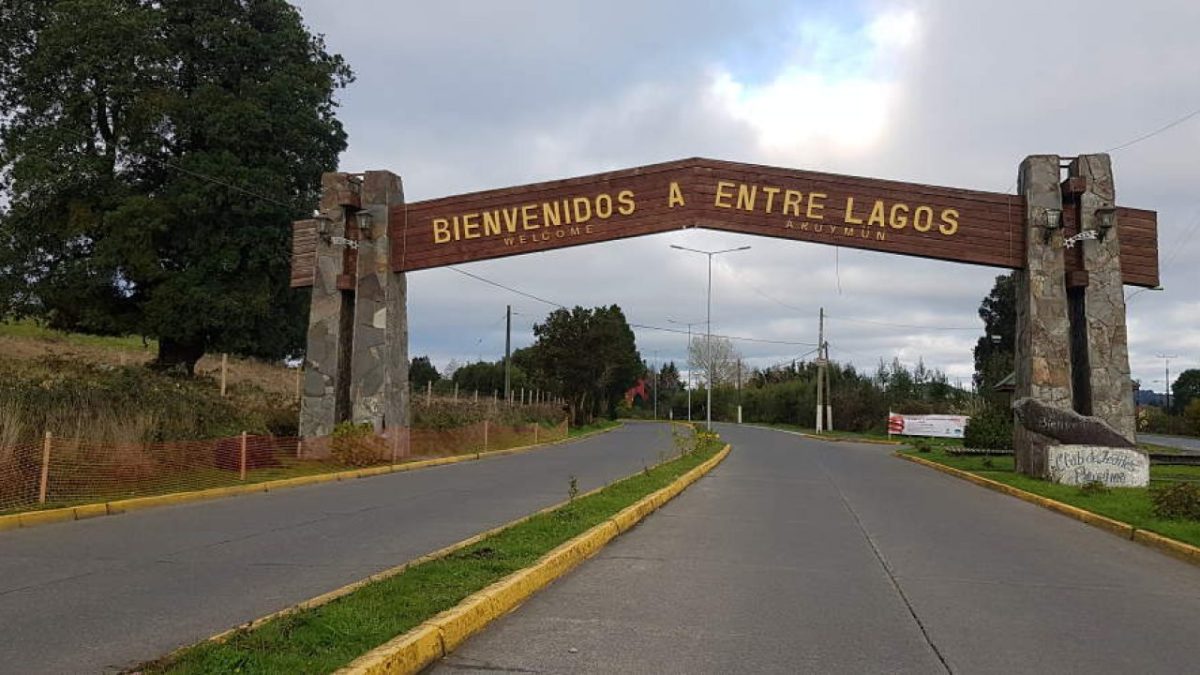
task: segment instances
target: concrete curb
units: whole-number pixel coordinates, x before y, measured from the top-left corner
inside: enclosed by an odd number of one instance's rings
[[[515,609],[532,595],[595,554],[612,539],[631,528],[719,464],[731,452],[728,444],[720,452],[686,473],[671,484],[643,498],[599,525],[553,549],[532,566],[511,575],[464,599],[461,603],[363,655],[337,673],[344,675],[414,674],[448,654],[492,621]]]
[[[310,475],[255,483],[140,497],[60,508],[0,515],[0,531],[31,527],[108,515],[115,515],[155,507],[202,501],[260,492],[267,492],[299,486],[369,477],[523,453],[581,440],[619,429],[624,423],[618,425],[555,441],[526,446],[407,462],[399,464]]]
[[[922,465],[995,491],[1015,497],[1107,531],[1122,538],[1127,539],[1168,554],[1200,567],[1200,548],[1083,509],[995,481],[972,473],[908,454],[896,453],[897,457]]]

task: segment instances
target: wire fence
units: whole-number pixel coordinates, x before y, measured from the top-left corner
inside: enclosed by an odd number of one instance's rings
[[[41,442],[0,447],[0,514],[42,508],[48,508],[237,485],[433,458],[486,452],[561,440],[569,436],[566,419],[555,425],[533,423],[512,425],[487,420],[452,428],[415,428],[390,431],[383,437],[371,433],[303,439],[249,434],[210,440],[135,444],[108,444],[56,437],[47,432]]]

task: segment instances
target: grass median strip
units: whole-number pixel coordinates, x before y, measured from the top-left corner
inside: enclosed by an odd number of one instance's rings
[[[1012,456],[951,455],[938,447],[927,453],[905,448],[902,453],[971,473],[1013,487],[1125,523],[1135,528],[1152,532],[1196,546],[1200,546],[1200,522],[1159,518],[1154,513],[1149,490],[1145,488],[1113,488],[1106,490],[1092,490],[1040,480],[1015,472]],[[1162,481],[1200,481],[1200,466],[1151,465],[1151,485]]]
[[[695,449],[558,508],[525,521],[442,558],[418,564],[391,578],[372,583],[330,603],[275,619],[253,629],[237,631],[221,642],[206,642],[183,650],[162,661],[144,666],[145,673],[203,673],[226,672],[255,673],[328,673],[348,664],[360,655],[409,630],[500,579],[525,568],[562,543],[603,522],[634,502],[664,487],[713,456],[723,447],[716,438],[703,435]],[[575,485],[564,476],[564,491],[573,495]]]

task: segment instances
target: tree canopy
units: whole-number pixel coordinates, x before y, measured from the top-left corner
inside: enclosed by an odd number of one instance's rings
[[[139,334],[159,339],[158,365],[191,367],[205,351],[220,350],[274,358],[296,353],[303,343],[305,294],[288,289],[290,223],[318,199],[321,172],[334,169],[347,138],[335,115],[335,92],[353,80],[349,66],[304,26],[298,10],[282,0],[176,0],[167,4],[140,0],[17,1],[0,8],[0,315],[41,317],[57,328],[96,333]]]
[[[560,309],[552,311],[543,322],[533,326],[536,341],[530,351],[537,371],[534,381],[548,383],[547,389],[566,398],[577,424],[588,423],[600,414],[614,415],[617,403],[643,372],[643,364],[632,332],[621,309],[616,305],[587,309],[578,306],[570,310]]]
[[[1176,411],[1183,412],[1193,400],[1200,399],[1200,369],[1190,369],[1182,371],[1171,387],[1172,399],[1172,406]]]
[[[985,396],[990,395],[994,386],[1014,371],[1014,364],[1016,329],[1016,277],[1014,273],[997,276],[992,289],[981,302],[978,313],[985,326],[984,335],[978,339],[973,351],[975,368],[974,381],[977,390]]]

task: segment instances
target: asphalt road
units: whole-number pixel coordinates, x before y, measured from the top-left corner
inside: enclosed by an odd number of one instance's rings
[[[88,673],[126,667],[378,572],[567,498],[569,477],[574,475],[582,492],[636,472],[673,449],[666,425],[632,424],[606,434],[529,453],[384,476],[149,510],[0,533],[0,673]]]
[[[431,671],[440,674],[488,671],[554,673],[1195,673],[1197,629],[1200,624],[1200,569],[1035,506],[890,456],[891,447],[814,441],[776,431],[722,427],[735,449],[722,465],[598,555],[465,644]]]
[[[1141,442],[1171,447],[1186,451],[1189,454],[1200,454],[1200,438],[1193,438],[1142,433],[1138,433],[1138,441]]]

